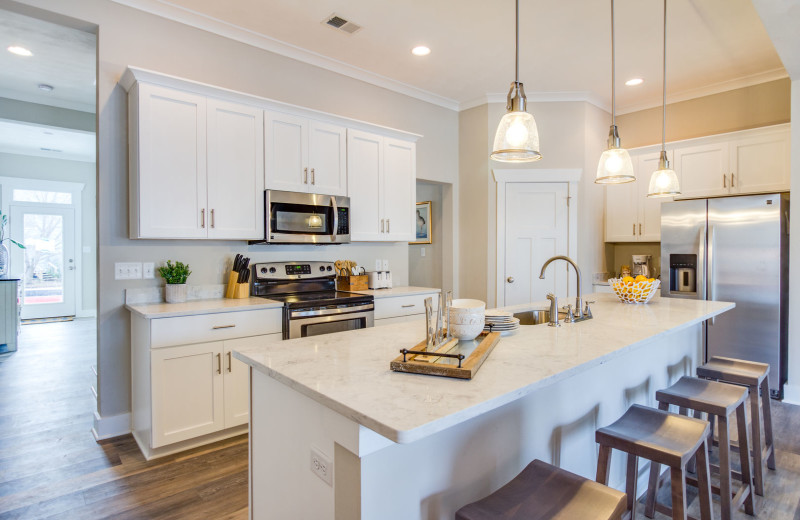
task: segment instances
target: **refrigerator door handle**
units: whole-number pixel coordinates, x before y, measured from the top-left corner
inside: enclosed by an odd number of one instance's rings
[[[698,241],[699,241],[698,261],[695,278],[698,292],[698,299],[706,300],[706,276],[705,272],[706,260],[706,242],[707,236],[705,227],[700,229]]]
[[[715,291],[714,268],[714,256],[715,234],[715,230],[714,226],[709,226],[708,245],[708,265],[707,269],[709,301],[715,301]],[[715,317],[711,317],[711,325],[715,325]]]

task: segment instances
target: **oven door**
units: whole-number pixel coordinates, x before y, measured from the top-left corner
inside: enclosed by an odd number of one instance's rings
[[[265,240],[269,243],[302,243],[325,244],[350,242],[349,225],[349,198],[325,195],[267,190],[265,196],[266,211]]]
[[[284,339],[292,339],[344,331],[361,329],[374,326],[374,307],[372,303],[347,308],[289,311],[289,316],[284,334]]]

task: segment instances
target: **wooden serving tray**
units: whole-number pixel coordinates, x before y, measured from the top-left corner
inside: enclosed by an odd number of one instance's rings
[[[426,346],[425,340],[419,343],[412,349],[401,349],[401,355],[390,363],[390,367],[393,371],[450,377],[464,379],[472,379],[478,370],[499,341],[501,334],[497,332],[482,332],[476,339],[479,343],[470,354],[464,357],[459,366],[459,360],[453,359],[453,354],[458,354],[459,340],[453,339],[447,342],[434,351],[424,353]],[[444,353],[451,357],[443,357]]]

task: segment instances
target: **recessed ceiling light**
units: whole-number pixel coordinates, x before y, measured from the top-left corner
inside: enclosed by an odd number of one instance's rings
[[[38,84],[38,88],[43,91],[48,92],[50,92],[54,90],[54,88],[52,85],[46,84]]]
[[[17,55],[28,57],[33,56],[33,53],[29,50],[23,47],[19,46],[10,46],[6,49],[10,52]]]
[[[643,79],[641,78],[632,78],[624,83],[628,86],[635,86],[639,85],[643,83]]]
[[[430,48],[429,48],[425,46],[416,46],[410,51],[416,56],[425,56],[430,54],[431,52]]]

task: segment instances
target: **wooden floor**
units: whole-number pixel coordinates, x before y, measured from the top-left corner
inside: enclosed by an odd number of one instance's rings
[[[95,401],[90,389],[95,379],[91,368],[95,361],[95,341],[94,320],[77,320],[73,322],[27,325],[22,327],[19,352],[0,358],[0,520],[13,519],[202,519],[227,520],[247,518],[247,436],[242,436],[146,463],[130,435],[97,444],[90,432]],[[756,497],[757,518],[773,520],[800,520],[800,407],[773,402],[778,471],[766,471],[765,498]],[[715,517],[719,519],[719,500],[714,498]],[[699,507],[693,502],[689,512],[697,516]],[[752,518],[737,510],[735,519]]]
[[[71,322],[25,325],[21,329],[19,352],[0,358],[0,519],[59,519],[82,520],[110,518],[123,519],[247,519],[247,436],[241,436],[177,455],[146,462],[130,435],[97,444],[91,432],[96,404],[90,388],[96,379],[92,370],[96,357],[94,320],[82,319]]]

